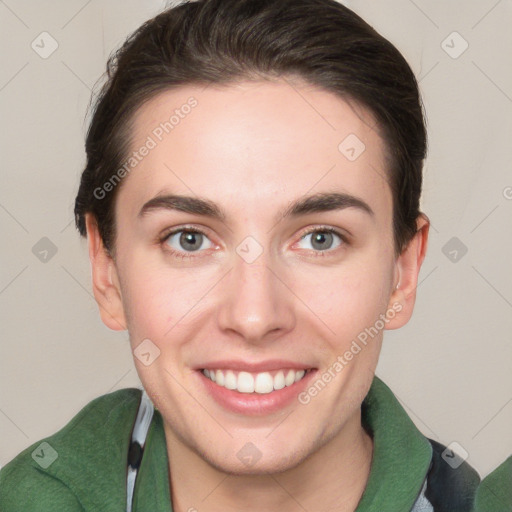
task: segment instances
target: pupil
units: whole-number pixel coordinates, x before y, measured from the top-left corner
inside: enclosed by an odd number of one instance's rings
[[[325,244],[326,240],[332,239],[332,234],[328,232],[317,232],[317,233],[313,238],[313,245],[319,244],[320,246],[321,247],[316,247],[321,250],[325,250]],[[323,246],[321,245],[324,244]]]
[[[180,243],[184,249],[194,250],[200,247],[201,243],[200,238],[201,234],[199,233],[187,232],[189,233],[183,233],[180,238]],[[199,244],[196,238],[196,236],[199,240]]]

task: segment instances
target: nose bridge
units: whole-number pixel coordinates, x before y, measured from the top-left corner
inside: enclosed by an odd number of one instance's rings
[[[235,331],[247,341],[255,343],[264,339],[269,332],[280,330],[285,331],[291,328],[294,320],[292,298],[293,296],[280,279],[276,277],[276,262],[272,261],[271,255],[262,246],[258,249],[252,240],[245,239],[237,248],[237,254],[233,254],[233,266],[224,289],[224,295],[219,314],[219,322],[222,329]]]

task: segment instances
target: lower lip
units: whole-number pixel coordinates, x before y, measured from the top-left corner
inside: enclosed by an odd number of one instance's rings
[[[301,380],[279,390],[275,390],[269,393],[263,394],[255,393],[241,393],[235,390],[231,390],[218,385],[204,375],[202,371],[198,370],[199,377],[202,381],[208,392],[214,399],[219,404],[224,408],[234,412],[249,415],[263,415],[272,413],[282,409],[297,400],[297,396],[307,387],[316,370],[310,370]]]

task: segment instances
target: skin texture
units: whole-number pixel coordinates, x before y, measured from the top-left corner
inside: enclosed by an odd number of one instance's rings
[[[401,310],[385,326],[389,329],[399,328],[409,320],[414,305],[418,274],[427,246],[428,220],[420,215],[417,234],[399,257],[394,254],[392,223],[392,198],[386,175],[384,146],[371,115],[365,109],[303,82],[282,79],[206,87],[190,86],[160,94],[141,107],[134,118],[132,148],[139,148],[158,125],[192,96],[198,103],[138,164],[123,181],[115,207],[117,234],[114,259],[104,249],[93,216],[86,215],[94,291],[104,323],[112,329],[128,329],[133,350],[146,338],[157,346],[161,355],[148,366],[133,358],[143,385],[164,418],[174,510],[244,511],[355,510],[367,482],[372,456],[372,441],[361,425],[360,405],[371,384],[382,343],[382,329],[307,406],[296,401],[273,414],[250,416],[229,412],[208,396],[196,368],[208,362],[229,359],[256,362],[284,358],[313,367],[321,374],[349,349],[353,340],[397,303]],[[343,192],[358,197],[372,207],[372,216],[358,208],[312,213],[296,218],[284,218],[278,214],[296,199],[319,192]],[[144,203],[165,192],[212,199],[227,212],[224,221],[189,213],[159,209],[138,216]],[[200,249],[192,252],[178,242],[181,233],[161,242],[170,228],[199,227],[206,235]],[[353,162],[346,158],[337,147],[351,133],[364,142],[366,150]],[[251,235],[264,252],[250,264],[237,254],[237,247]],[[324,242],[325,251],[318,249],[307,229],[336,228],[347,240],[335,236]],[[236,453],[249,441],[257,447],[262,457],[250,467],[242,463]],[[174,250],[193,258],[180,258],[170,252]]]

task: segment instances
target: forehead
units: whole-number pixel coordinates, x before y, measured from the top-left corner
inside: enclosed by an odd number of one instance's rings
[[[187,86],[161,93],[143,105],[133,118],[131,150],[138,154],[127,168],[129,172],[117,201],[134,216],[144,203],[159,193],[177,193],[207,197],[234,207],[243,207],[246,212],[278,207],[290,200],[310,192],[338,191],[361,196],[383,214],[390,209],[391,200],[385,165],[385,149],[372,115],[358,104],[346,101],[334,94],[303,82],[282,79],[275,82],[248,82],[219,86]]]

